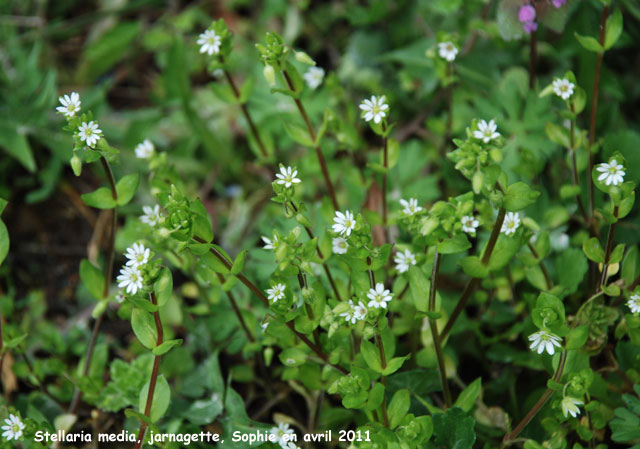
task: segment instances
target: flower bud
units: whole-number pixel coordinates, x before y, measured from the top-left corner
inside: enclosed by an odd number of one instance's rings
[[[270,85],[271,86],[275,86],[276,82],[275,77],[275,72],[274,68],[270,65],[265,65],[263,72],[265,78]]]
[[[295,52],[295,59],[300,62],[304,64],[315,66],[316,64],[314,60],[306,53],[301,51],[297,51],[299,52]]]
[[[82,169],[82,162],[80,158],[75,154],[74,154],[70,161],[70,164],[74,173],[76,176],[80,176]]]

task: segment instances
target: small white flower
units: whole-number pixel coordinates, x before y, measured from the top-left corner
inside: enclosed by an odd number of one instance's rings
[[[264,249],[271,250],[276,249],[278,243],[278,239],[277,235],[274,234],[272,240],[264,236],[261,237],[265,244]]]
[[[392,297],[393,296],[389,290],[385,289],[383,283],[376,283],[375,289],[371,288],[367,294],[367,296],[370,300],[367,306],[377,308],[387,308],[387,302],[391,301]]]
[[[276,182],[278,184],[285,185],[287,188],[294,184],[300,183],[302,181],[296,177],[298,172],[296,168],[280,166],[280,173],[276,174],[276,178],[278,178]]]
[[[515,233],[520,224],[520,220],[519,215],[516,211],[516,213],[512,212],[507,212],[502,225],[501,232],[505,233],[505,235],[509,235]]]
[[[80,110],[81,106],[80,96],[77,92],[73,92],[69,95],[64,95],[63,97],[59,97],[59,102],[63,105],[56,108],[58,112],[62,113],[67,117],[72,117]]]
[[[353,319],[358,321],[360,320],[364,320],[366,317],[368,310],[364,303],[361,301],[359,301],[358,305],[354,306]]]
[[[201,46],[200,49],[200,53],[206,53],[209,55],[211,55],[219,53],[221,44],[221,38],[212,30],[207,30],[198,36],[197,44]]]
[[[461,220],[463,232],[472,234],[476,232],[476,230],[479,225],[479,221],[472,216],[463,216]]]
[[[312,66],[304,73],[303,77],[309,87],[313,90],[317,88],[322,84],[325,73],[324,69],[318,67]]]
[[[601,173],[597,179],[600,181],[604,181],[607,186],[611,185],[615,186],[623,182],[625,173],[621,164],[620,166],[614,158],[610,163],[602,163],[597,166],[596,170]]]
[[[150,255],[150,249],[145,247],[143,244],[134,243],[132,247],[127,248],[125,255],[126,258],[129,259],[126,263],[127,266],[133,266],[137,267],[148,263]]]
[[[558,78],[553,81],[552,85],[554,93],[558,96],[565,100],[569,99],[573,93],[575,85],[565,78]]]
[[[332,239],[332,249],[334,254],[344,254],[347,252],[348,248],[348,243],[346,239],[342,237],[336,237]]]
[[[271,429],[270,432],[275,438],[275,442],[279,444],[283,448],[287,449],[288,443],[291,438],[292,440],[291,434],[292,436],[294,432],[287,423],[280,423],[278,426]]]
[[[356,222],[352,213],[347,209],[344,214],[337,210],[334,219],[334,223],[332,226],[333,231],[342,235],[343,236],[350,236],[352,230],[355,228]]]
[[[125,298],[124,293],[121,291],[123,290],[119,290],[117,294],[115,296],[115,300],[120,304],[122,304],[124,302]]]
[[[398,252],[393,260],[396,264],[396,268],[400,274],[408,271],[411,265],[416,265],[416,259],[414,255],[407,249],[405,249],[404,252]]]
[[[143,206],[143,210],[144,214],[139,217],[142,222],[149,225],[154,227],[160,223],[164,221],[164,216],[163,218],[161,214],[159,205],[155,205],[153,208],[149,206]]]
[[[17,415],[10,414],[8,418],[4,420],[5,425],[1,427],[4,432],[2,436],[8,440],[16,440],[21,439],[24,430],[26,426]]]
[[[92,147],[100,140],[102,132],[98,127],[97,122],[91,121],[89,123],[83,122],[78,129],[78,135],[82,141],[86,143],[90,147]]]
[[[286,446],[286,449],[300,449],[300,447],[296,445],[296,444],[292,442],[288,442]]]
[[[497,126],[494,120],[490,120],[488,124],[485,120],[480,120],[477,125],[478,129],[473,131],[473,136],[477,139],[481,139],[484,143],[488,143],[493,140],[499,137],[501,135],[497,131]]]
[[[269,325],[269,321],[267,321],[261,324],[261,328],[264,334],[265,331],[266,332],[267,329]]]
[[[138,266],[123,266],[117,279],[119,288],[125,288],[126,293],[129,294],[135,295],[139,290],[143,288],[142,275]]]
[[[146,139],[141,143],[136,146],[135,151],[136,156],[140,159],[147,159],[153,156],[155,150],[155,146],[150,140]]]
[[[346,322],[350,322],[354,325],[356,321],[353,316],[354,314],[354,304],[352,300],[349,300],[349,309],[343,313],[339,314],[340,317],[344,317]]]
[[[361,103],[359,107],[363,112],[363,118],[368,122],[372,120],[377,124],[381,122],[383,118],[385,118],[389,108],[387,104],[385,104],[385,96],[378,97],[372,96],[370,100],[366,99]]]
[[[570,414],[573,418],[577,417],[580,413],[579,405],[584,405],[584,402],[578,399],[569,396],[565,396],[562,400],[561,405],[563,414],[566,418]]]
[[[561,347],[560,341],[563,339],[545,330],[541,330],[529,336],[528,339],[533,343],[530,345],[530,349],[540,354],[546,350],[549,355],[553,355],[555,351],[555,347]]]
[[[402,199],[398,200],[403,207],[403,213],[410,216],[422,211],[422,207],[418,206],[418,200],[415,198],[410,198],[409,201]]]
[[[438,52],[440,57],[450,62],[454,61],[457,55],[458,51],[455,45],[451,42],[439,42],[438,45]]]
[[[279,283],[277,284],[271,288],[266,290],[267,296],[268,294],[268,299],[274,303],[285,296],[285,290],[286,286],[283,283]]]
[[[640,312],[640,295],[635,294],[637,295],[632,295],[626,304],[630,309],[632,313],[636,313]]]

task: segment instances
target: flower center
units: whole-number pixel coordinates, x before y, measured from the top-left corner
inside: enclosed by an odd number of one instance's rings
[[[506,225],[510,228],[514,228],[515,224],[516,223],[512,221],[510,222]]]
[[[614,167],[609,167],[609,173],[611,174],[615,174],[617,173],[617,169]]]

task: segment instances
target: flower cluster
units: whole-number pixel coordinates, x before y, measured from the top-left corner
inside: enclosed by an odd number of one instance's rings
[[[339,316],[344,317],[347,322],[354,324],[358,321],[365,320],[367,313],[367,308],[363,302],[359,300],[358,304],[354,304],[353,299],[348,301],[349,306],[348,310],[344,312],[339,314]]]
[[[135,243],[130,247],[126,249],[125,257],[128,259],[125,265],[121,268],[119,276],[117,278],[119,288],[123,289],[129,295],[135,295],[145,287],[145,281],[143,271],[144,267],[149,263],[151,256],[150,249],[139,243]]]
[[[537,22],[535,21],[536,17],[536,11],[535,7],[527,3],[520,8],[518,14],[518,18],[527,34],[537,30],[538,26]]]

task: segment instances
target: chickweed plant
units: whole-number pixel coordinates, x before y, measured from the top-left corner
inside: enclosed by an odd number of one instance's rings
[[[42,301],[2,299],[2,434],[0,447],[104,447],[102,441],[118,441],[118,447],[327,448],[393,449],[444,448],[599,448],[640,442],[640,267],[635,200],[639,148],[596,132],[603,58],[623,36],[622,7],[638,12],[632,2],[540,0],[485,1],[476,29],[426,30],[429,38],[411,58],[430,76],[439,118],[408,116],[424,105],[407,93],[419,79],[405,79],[403,95],[355,72],[365,80],[351,91],[328,66],[322,67],[292,39],[270,30],[242,55],[231,27],[222,17],[190,36],[173,29],[173,57],[188,49],[205,71],[217,100],[240,119],[227,126],[241,129],[243,144],[252,151],[244,170],[267,193],[248,233],[232,229],[234,210],[213,209],[208,194],[183,175],[168,140],[150,134],[130,148],[110,143],[116,127],[78,91],[62,91],[55,113],[63,135],[74,142],[66,157],[77,178],[99,167],[104,184],[80,197],[85,209],[104,211],[105,242],[100,253],[79,262],[80,290],[92,298],[91,313],[76,320],[92,324],[38,327],[33,310]],[[580,45],[581,67],[558,63],[540,72],[540,55],[550,51],[541,37],[571,11],[594,12],[594,5],[602,9],[600,29],[564,37]],[[504,70],[496,87],[471,73],[465,59],[493,57],[485,36],[499,33],[485,20],[495,13],[504,40],[528,43],[519,67]],[[190,99],[189,77],[172,78],[187,121],[214,141]],[[10,260],[8,228],[0,221],[0,262]],[[388,71],[406,55],[395,52],[377,60]],[[242,72],[242,59],[256,64],[258,77]],[[225,240],[235,231],[241,235],[239,246]],[[371,11],[359,6],[364,24]],[[227,171],[222,159],[214,173]]]

